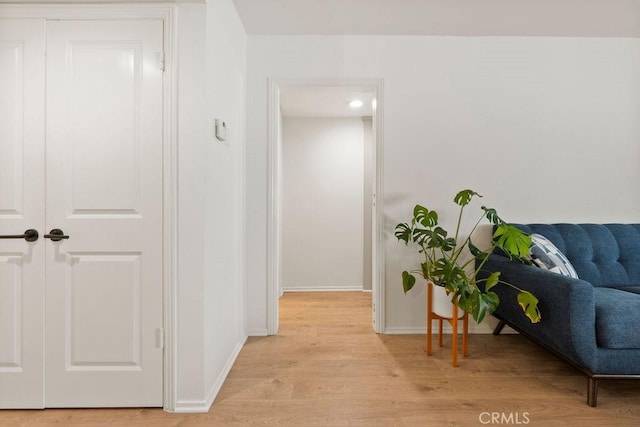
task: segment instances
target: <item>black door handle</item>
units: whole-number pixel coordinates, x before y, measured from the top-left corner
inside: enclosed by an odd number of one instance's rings
[[[24,238],[27,242],[32,242],[37,240],[39,236],[39,234],[37,230],[33,229],[28,229],[21,235],[0,235],[0,239],[20,239]]]
[[[69,235],[64,235],[64,232],[60,229],[52,229],[49,234],[46,234],[42,237],[51,239],[53,241],[59,241],[63,239],[69,239]]]

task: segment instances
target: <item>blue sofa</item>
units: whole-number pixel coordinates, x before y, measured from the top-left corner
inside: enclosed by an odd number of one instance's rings
[[[587,403],[591,406],[596,406],[599,379],[640,379],[640,224],[531,224],[516,226],[529,234],[536,233],[546,237],[562,252],[574,267],[579,278],[573,278],[533,266],[512,261],[498,254],[492,254],[484,266],[480,278],[494,271],[501,271],[501,279],[533,293],[538,297],[542,320],[536,324],[531,324],[517,304],[515,291],[505,285],[492,288],[499,296],[501,302],[494,314],[500,321],[493,334],[498,335],[505,324],[555,353],[588,376]]]

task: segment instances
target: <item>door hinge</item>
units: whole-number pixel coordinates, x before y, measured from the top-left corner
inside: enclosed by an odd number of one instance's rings
[[[156,347],[162,349],[164,349],[165,343],[165,330],[160,328],[156,330]]]
[[[158,60],[159,68],[161,71],[165,71],[165,53],[163,52],[158,52],[157,55]]]

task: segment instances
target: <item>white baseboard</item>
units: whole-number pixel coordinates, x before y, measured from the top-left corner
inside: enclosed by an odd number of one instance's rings
[[[206,398],[202,401],[196,400],[177,400],[175,407],[174,412],[179,413],[204,413],[208,412],[222,386],[246,341],[246,337],[238,343],[235,348],[218,377],[207,394]]]
[[[403,335],[422,334],[426,334],[426,327],[388,327],[381,333],[389,335]]]
[[[255,336],[268,336],[268,332],[267,329],[252,329],[247,332],[248,336],[252,337]]]
[[[290,292],[339,292],[343,291],[348,292],[352,292],[363,291],[362,286],[356,286],[352,287],[283,287],[283,293]]]
[[[209,412],[205,401],[190,400],[182,400],[176,402],[175,410],[171,412],[178,413],[204,413]]]
[[[421,326],[417,327],[387,327],[383,332],[383,334],[393,335],[404,334],[426,334],[426,326]],[[493,330],[491,326],[484,323],[479,325],[474,322],[470,322],[469,329],[469,334],[490,334]],[[444,322],[443,327],[443,334],[452,334],[452,328],[450,324]],[[434,321],[432,332],[437,334],[437,325]],[[462,333],[462,325],[460,322],[459,327],[459,333]]]

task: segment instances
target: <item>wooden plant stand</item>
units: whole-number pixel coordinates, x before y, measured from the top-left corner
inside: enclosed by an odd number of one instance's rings
[[[458,319],[457,312],[458,307],[457,302],[452,305],[452,312],[451,317],[443,317],[433,312],[433,283],[429,282],[427,292],[427,326],[426,351],[428,356],[432,356],[432,321],[437,319],[439,324],[438,329],[438,341],[439,347],[443,347],[443,320],[448,321],[452,327],[452,366],[457,368],[458,350],[458,320],[462,320],[463,324],[463,356],[468,357],[468,313],[465,311],[461,319]]]

